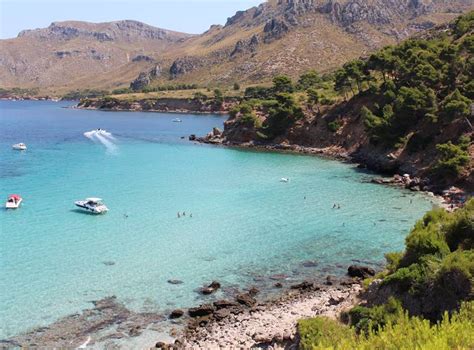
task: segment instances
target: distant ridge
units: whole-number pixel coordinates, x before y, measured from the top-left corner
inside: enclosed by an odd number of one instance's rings
[[[62,93],[77,89],[111,89],[126,87],[141,74],[146,83],[161,84],[195,83],[201,85],[227,85],[236,81],[248,83],[267,81],[275,74],[284,73],[294,77],[306,70],[314,68],[320,71],[327,71],[352,58],[368,54],[377,48],[398,42],[415,33],[449,21],[460,13],[474,8],[471,0],[270,0],[260,5],[237,13],[228,19],[224,26],[215,25],[201,35],[191,35],[158,28],[136,21],[128,20],[103,23],[93,23],[74,21],[54,22],[48,28],[21,31],[16,39],[0,40],[0,88],[38,88],[43,92]]]

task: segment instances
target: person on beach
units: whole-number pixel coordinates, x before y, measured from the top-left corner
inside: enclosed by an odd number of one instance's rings
[[[178,219],[179,218],[181,217],[179,211],[177,214]]]
[[[337,206],[335,202],[332,208],[335,209]]]
[[[183,210],[183,216],[186,216],[186,214]]]

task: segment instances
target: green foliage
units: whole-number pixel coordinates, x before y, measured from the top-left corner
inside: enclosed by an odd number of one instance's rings
[[[201,101],[203,101],[207,100],[208,96],[198,91],[193,94],[193,99]]]
[[[290,77],[283,75],[279,75],[273,78],[273,89],[275,93],[292,93],[294,90],[294,86],[292,81]]]
[[[184,84],[169,85],[151,86],[146,86],[138,92],[147,93],[153,92],[168,91],[189,90],[197,89],[198,88],[198,84],[186,84],[182,83]]]
[[[397,270],[403,257],[403,253],[401,252],[390,252],[392,253],[387,253],[385,254],[385,258],[387,262],[386,269],[391,273],[392,273]]]
[[[103,90],[86,89],[84,90],[77,90],[69,92],[62,97],[63,99],[68,100],[79,100],[83,98],[95,98],[104,96],[108,94],[110,92]]]
[[[233,84],[233,90],[237,91],[240,90],[240,84],[236,82]]]
[[[269,99],[274,97],[273,89],[265,87],[259,86],[255,86],[253,87],[249,87],[245,89],[244,95],[244,99],[263,99],[261,100]]]
[[[301,75],[296,85],[297,89],[302,91],[307,90],[311,88],[318,88],[321,81],[321,79],[318,73],[314,70],[311,70]]]
[[[238,122],[242,125],[258,128],[261,126],[259,120],[256,115],[254,111],[254,106],[250,101],[245,101],[240,104],[233,107],[230,112],[230,116],[233,118],[239,117]]]
[[[338,120],[333,120],[335,121],[330,122],[327,124],[328,130],[334,133],[338,131],[342,126],[343,125],[342,121]]]
[[[121,89],[116,89],[112,91],[112,93],[113,95],[124,94],[132,93],[132,90],[129,88],[119,88]]]
[[[473,30],[474,28],[474,11],[471,11],[465,15],[458,18],[455,23],[454,32],[457,37],[461,37],[462,36],[468,32]]]
[[[433,292],[442,303],[433,304],[429,318],[435,318],[441,316],[444,311],[450,310],[464,300],[468,299],[473,290],[474,262],[473,240],[474,236],[474,199],[470,199],[463,208],[450,213],[442,209],[436,209],[429,212],[418,222],[406,239],[406,249],[402,257],[398,254],[387,254],[388,268],[388,274],[383,279],[382,284],[393,287],[399,294],[407,293],[421,300],[425,298],[433,298]]]
[[[443,177],[458,177],[462,170],[465,166],[469,164],[470,160],[470,156],[468,150],[469,141],[465,138],[461,138],[458,144],[454,144],[450,141],[444,144],[438,144],[436,147],[440,155],[440,157],[434,169],[434,173],[438,176]]]
[[[412,349],[435,350],[468,349],[474,348],[474,301],[463,304],[458,312],[451,314],[445,313],[440,323],[432,324],[427,320],[417,317],[410,317],[405,313],[399,314],[378,330],[372,330],[368,334],[362,333],[358,335],[354,330],[331,319],[321,317],[298,321],[298,329],[300,336],[300,348],[304,350],[357,350],[390,349],[396,350],[403,349],[407,350]]]
[[[400,302],[394,298],[390,298],[386,304],[381,305],[370,308],[359,306],[352,308],[348,313],[350,321],[350,325],[354,327],[357,333],[362,333],[368,334],[372,331],[377,331],[383,327],[389,322],[396,322],[396,319],[402,315],[404,311]]]
[[[268,116],[263,127],[262,132],[269,138],[273,138],[282,134],[292,125],[298,120],[304,117],[303,111],[296,102],[293,96],[287,93],[281,93],[276,95],[277,105],[269,109]]]
[[[221,105],[224,101],[224,99],[222,91],[219,89],[215,89],[214,92],[214,100],[216,104]]]
[[[468,98],[462,95],[458,89],[457,89],[445,98],[442,102],[442,114],[446,120],[451,121],[458,118],[465,117],[469,117],[470,113],[471,100]]]

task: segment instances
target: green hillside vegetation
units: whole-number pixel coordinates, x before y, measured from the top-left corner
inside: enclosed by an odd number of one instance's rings
[[[354,329],[328,318],[318,318],[299,321],[298,328],[300,335],[300,348],[304,350],[337,350],[357,350],[388,349],[399,350],[404,349],[408,350],[415,349],[433,350],[470,349],[474,348],[474,301],[463,304],[459,311],[452,314],[445,313],[443,319],[438,323],[432,324],[427,320],[417,317],[410,317],[406,312],[398,314],[384,326],[377,330],[372,330],[366,334],[357,334]]]
[[[416,347],[426,349],[471,349],[474,344],[474,249],[474,198],[462,208],[451,214],[442,209],[436,209],[429,212],[415,226],[406,239],[406,252],[387,254],[387,270],[376,278],[381,278],[380,288],[376,292],[391,295],[386,302],[372,307],[357,306],[343,316],[349,325],[343,325],[337,322],[322,318],[300,321],[299,330],[303,349],[371,349],[376,348],[391,349],[411,349]]]

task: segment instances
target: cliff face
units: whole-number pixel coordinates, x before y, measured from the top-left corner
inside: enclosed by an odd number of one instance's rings
[[[459,13],[474,7],[472,0],[271,0],[245,11],[240,11],[228,19],[224,26],[213,26],[203,34],[195,36],[160,29],[135,21],[122,21],[98,24],[82,22],[58,22],[51,24],[48,28],[24,31],[19,34],[18,39],[0,40],[0,87],[38,87],[42,89],[64,91],[88,88],[113,89],[119,87],[126,87],[143,72],[147,73],[158,64],[162,71],[152,84],[196,83],[203,85],[228,84],[236,81],[253,83],[269,80],[273,75],[283,73],[294,77],[309,69],[324,71],[337,67],[349,59],[365,55],[381,46],[394,43],[420,30],[451,20]]]

